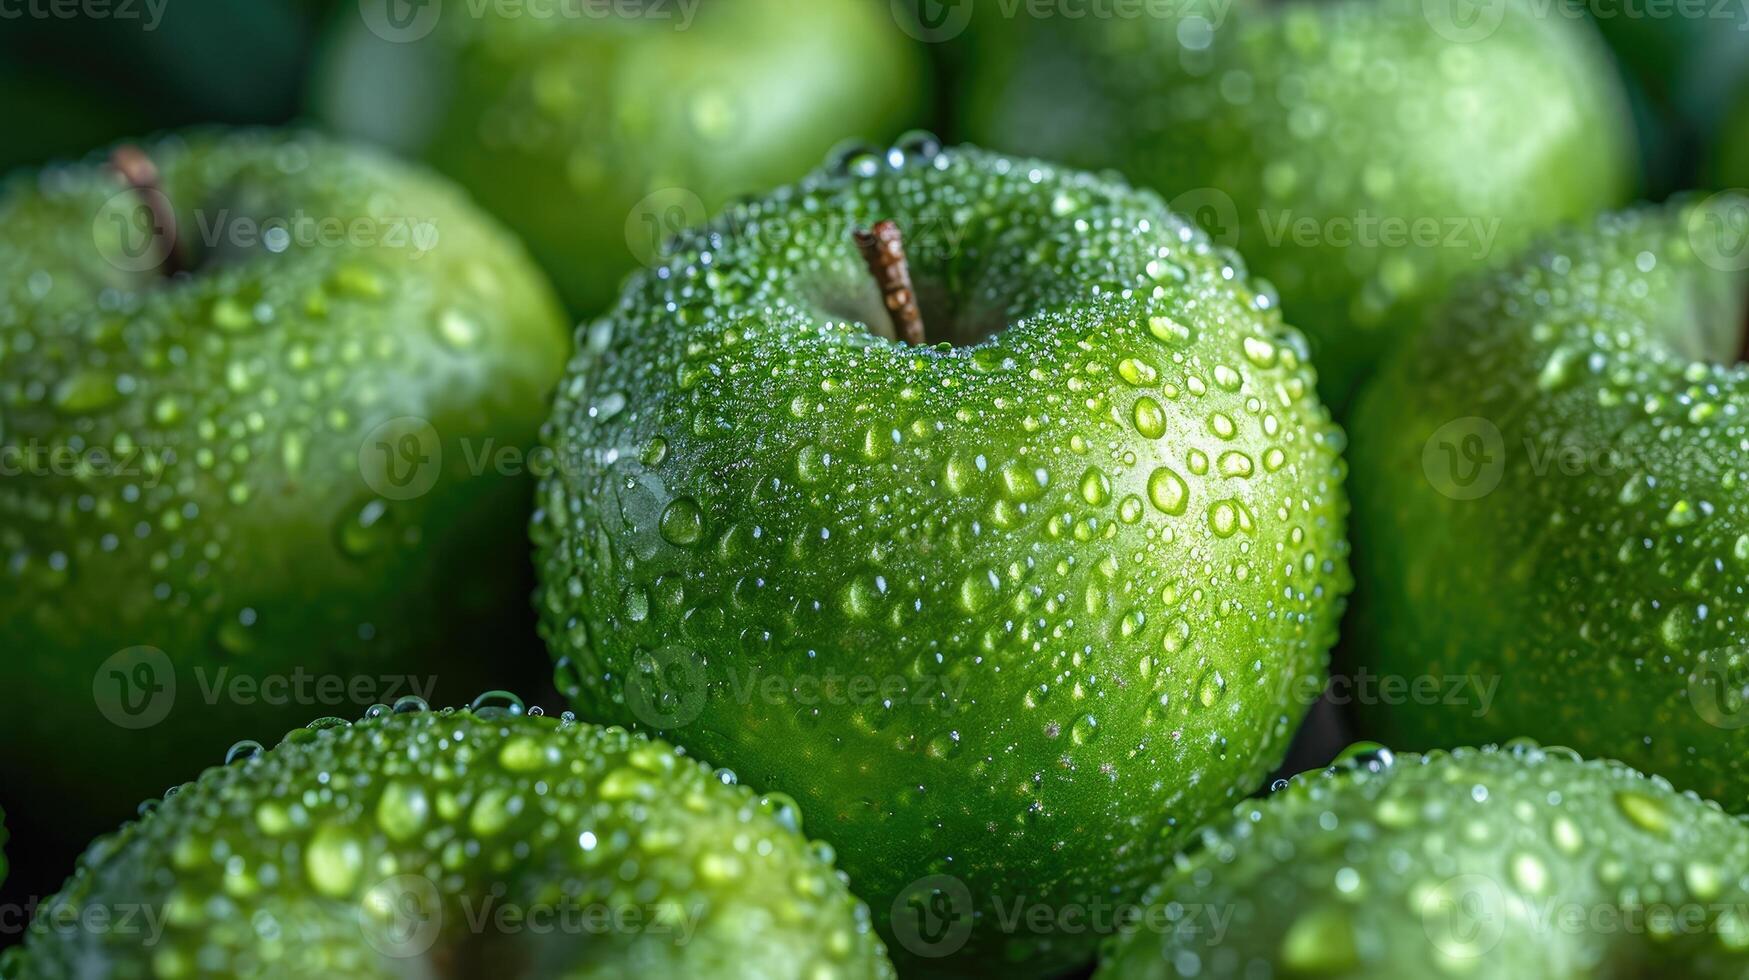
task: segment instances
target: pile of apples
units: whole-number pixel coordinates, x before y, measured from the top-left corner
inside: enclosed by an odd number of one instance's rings
[[[1749,521],[1749,19],[1719,6],[1471,0],[500,0],[118,4],[71,1],[0,20],[0,97],[13,137],[0,158],[0,792],[13,864],[0,909],[0,978],[67,977],[1440,977],[1749,977]]]

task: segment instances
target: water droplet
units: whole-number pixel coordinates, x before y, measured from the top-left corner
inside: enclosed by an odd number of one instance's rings
[[[679,498],[670,503],[663,512],[659,521],[660,533],[665,540],[677,546],[689,546],[697,543],[703,535],[703,515],[697,504],[689,498]]]
[[[228,766],[240,761],[253,760],[262,754],[265,750],[260,742],[252,740],[241,740],[232,745],[225,756],[224,764]]]
[[[118,400],[120,394],[115,376],[107,372],[95,369],[81,369],[59,381],[54,390],[53,405],[58,411],[68,414],[80,414],[94,412],[106,408]]]
[[[1346,909],[1336,905],[1322,905],[1301,913],[1289,928],[1282,941],[1280,952],[1281,964],[1291,970],[1311,974],[1335,974],[1355,969],[1359,961],[1351,919]]]
[[[362,846],[343,824],[331,823],[324,826],[313,835],[304,853],[304,867],[308,880],[319,894],[332,898],[349,898],[365,861]]]
[[[1133,419],[1137,432],[1145,438],[1154,439],[1160,438],[1164,434],[1166,426],[1165,415],[1159,403],[1149,396],[1143,396],[1137,399],[1133,409]]]
[[[511,691],[487,691],[467,704],[467,710],[476,717],[490,720],[501,718],[517,718],[523,714],[523,699],[512,695]],[[395,702],[398,711],[400,702]]]
[[[387,784],[378,802],[376,817],[378,825],[393,841],[409,841],[422,830],[430,812],[430,804],[424,789],[417,783],[394,780]]]
[[[1110,482],[1106,475],[1096,467],[1089,467],[1083,474],[1080,484],[1081,497],[1090,505],[1099,506],[1108,502],[1110,498]]]
[[[1158,467],[1150,476],[1147,486],[1149,498],[1156,508],[1169,515],[1180,515],[1186,511],[1189,493],[1189,489],[1182,477],[1168,467]]]
[[[1638,827],[1652,833],[1661,834],[1666,832],[1670,826],[1671,816],[1664,804],[1652,796],[1634,790],[1622,790],[1617,792],[1614,797],[1616,804],[1624,816]]]
[[[1213,707],[1225,693],[1228,683],[1219,669],[1211,668],[1204,673],[1197,686],[1197,693],[1198,701],[1205,707]]]

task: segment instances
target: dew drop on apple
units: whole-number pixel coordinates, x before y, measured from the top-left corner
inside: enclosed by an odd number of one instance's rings
[[[1619,810],[1631,823],[1650,833],[1661,834],[1668,832],[1673,817],[1662,802],[1647,794],[1633,790],[1622,790],[1615,793],[1614,800]]]
[[[1149,396],[1143,396],[1138,398],[1133,408],[1133,420],[1137,432],[1145,438],[1156,439],[1164,435],[1166,427],[1165,414],[1159,403]]]
[[[1150,386],[1155,383],[1158,377],[1158,371],[1154,366],[1143,360],[1131,357],[1121,360],[1116,368],[1121,379],[1132,386],[1139,387]]]
[[[1136,524],[1144,514],[1144,504],[1141,498],[1134,494],[1128,494],[1120,502],[1118,509],[1119,520],[1126,524]]]
[[[116,376],[104,370],[93,368],[81,368],[61,380],[53,390],[52,401],[53,407],[65,415],[78,415],[96,412],[113,405],[119,398],[121,393]]]
[[[363,558],[381,550],[387,541],[392,527],[388,512],[388,503],[380,498],[373,498],[355,512],[342,519],[335,535],[340,552],[350,558]]]
[[[465,350],[474,347],[480,337],[482,332],[479,322],[473,317],[459,310],[449,309],[438,315],[437,322],[437,335],[449,346],[458,350]]]
[[[669,503],[659,519],[659,529],[663,538],[671,544],[679,546],[689,546],[697,543],[703,535],[703,514],[697,503],[689,497],[681,497]]]
[[[1221,671],[1215,668],[1209,668],[1200,678],[1197,685],[1197,699],[1205,707],[1212,707],[1221,699],[1227,688],[1227,682]]]
[[[882,154],[877,150],[865,144],[853,143],[835,152],[830,163],[830,169],[838,176],[869,178],[875,176],[880,172],[882,163]]]
[[[242,740],[233,744],[228,750],[224,759],[224,765],[228,766],[239,762],[251,760],[262,754],[266,750],[259,741],[252,740]]]
[[[1282,965],[1292,971],[1315,975],[1339,974],[1354,969],[1359,962],[1353,923],[1347,910],[1340,905],[1324,904],[1302,912],[1288,929],[1281,943],[1280,956]]]
[[[1081,497],[1088,505],[1101,506],[1110,500],[1110,481],[1106,474],[1096,467],[1089,467],[1083,474],[1080,484]]]
[[[255,640],[252,631],[257,622],[257,611],[252,608],[243,608],[231,615],[222,619],[215,631],[214,637],[217,645],[223,652],[234,655],[244,655],[254,650]]]
[[[1186,346],[1195,337],[1192,328],[1170,317],[1162,315],[1156,315],[1149,318],[1147,324],[1149,332],[1157,339],[1174,346]]]
[[[1189,496],[1189,489],[1183,478],[1170,468],[1162,466],[1154,470],[1148,479],[1147,489],[1150,501],[1163,513],[1174,516],[1183,514],[1187,507]]]

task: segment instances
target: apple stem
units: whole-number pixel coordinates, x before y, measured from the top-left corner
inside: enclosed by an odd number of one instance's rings
[[[884,219],[871,229],[857,230],[854,234],[855,241],[870,271],[880,288],[897,337],[906,344],[920,346],[927,344],[923,321],[904,248],[902,234],[896,222]]]
[[[182,271],[176,217],[168,199],[161,188],[159,171],[149,156],[140,148],[131,144],[116,147],[110,155],[109,165],[138,195],[150,212],[153,233],[164,258],[159,267],[160,274],[168,279]]]

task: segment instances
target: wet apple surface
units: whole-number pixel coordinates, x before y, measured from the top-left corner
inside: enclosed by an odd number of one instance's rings
[[[709,228],[680,241],[670,262],[632,281],[611,315],[585,327],[545,438],[561,462],[541,486],[535,523],[544,632],[559,662],[558,682],[583,715],[655,730],[753,782],[794,795],[913,967],[1047,973],[1091,956],[1091,930],[1002,924],[996,910],[1021,904],[1087,910],[1135,893],[1198,822],[1251,790],[1281,755],[1321,678],[1348,582],[1340,435],[1319,403],[1301,339],[1247,282],[1241,263],[1148,193],[1096,176],[921,139],[888,152],[856,155],[767,198],[731,208]],[[901,230],[927,345],[904,345],[856,239],[889,220]],[[970,932],[919,936],[905,910],[942,901],[940,884],[965,904]]]

